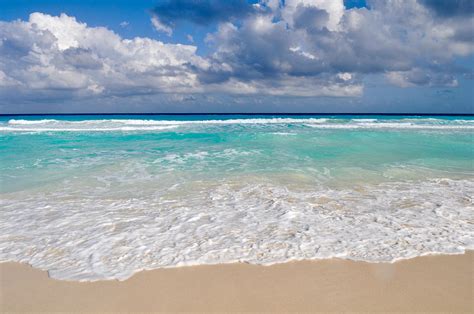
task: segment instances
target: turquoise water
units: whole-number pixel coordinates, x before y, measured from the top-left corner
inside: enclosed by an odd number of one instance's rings
[[[243,261],[260,264],[268,264],[290,260],[338,257],[375,262],[389,261],[432,253],[460,253],[474,245],[472,196],[474,192],[474,121],[473,117],[353,116],[22,116],[0,118],[0,180],[2,213],[0,247],[0,259],[26,262],[48,271],[57,278],[83,280],[114,278],[125,279],[139,269]]]

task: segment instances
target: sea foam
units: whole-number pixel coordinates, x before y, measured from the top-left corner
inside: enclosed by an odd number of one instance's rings
[[[310,259],[341,258],[373,262],[390,262],[427,254],[458,254],[474,247],[473,205],[474,183],[468,180],[439,179],[420,182],[389,183],[360,186],[350,189],[331,189],[323,187],[300,189],[242,177],[222,182],[203,182],[200,186],[188,187],[181,185],[154,194],[102,197],[75,191],[70,194],[63,192],[30,195],[19,193],[6,194],[1,201],[2,212],[0,246],[0,260],[24,262],[45,270],[54,278],[72,280],[127,279],[137,271],[163,267],[240,262],[267,265],[295,260]]]
[[[0,123],[0,132],[58,132],[125,131],[161,131],[183,126],[229,125],[263,125],[288,124],[325,129],[410,129],[443,130],[443,129],[474,130],[474,120],[450,120],[429,118],[411,119],[357,119],[327,118],[246,118],[242,119],[220,119],[198,120],[154,120],[132,119],[110,119],[82,120],[78,121],[47,119],[37,120],[12,119],[5,123]]]

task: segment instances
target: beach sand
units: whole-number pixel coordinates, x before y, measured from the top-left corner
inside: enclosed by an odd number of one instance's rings
[[[47,273],[19,263],[0,263],[1,287],[1,311],[46,311],[206,311],[417,311],[474,312],[473,277],[474,255],[472,251],[462,255],[427,256],[393,263],[383,263],[375,264],[342,260],[302,261],[269,266],[242,264],[215,265],[152,270],[138,273],[126,281],[72,282],[55,280],[48,277]]]

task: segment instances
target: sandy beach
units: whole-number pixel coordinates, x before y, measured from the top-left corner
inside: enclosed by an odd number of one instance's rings
[[[268,266],[241,264],[215,265],[152,270],[138,273],[126,281],[71,282],[55,280],[48,277],[47,273],[19,263],[0,263],[1,285],[1,312],[33,311],[37,312],[70,311],[287,311],[421,311],[474,312],[473,279],[474,252],[470,251],[463,255],[426,256],[393,263],[369,263],[338,260],[304,261]]]
[[[474,35],[474,0],[244,0],[66,1],[1,1],[0,20],[0,313],[175,313],[286,312],[323,313],[474,313]]]

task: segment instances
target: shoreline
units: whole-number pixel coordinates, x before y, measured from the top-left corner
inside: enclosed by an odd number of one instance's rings
[[[472,312],[474,308],[473,293],[474,250],[464,254],[446,255],[429,255],[388,263],[372,263],[338,259],[294,261],[266,266],[241,263],[175,267],[141,271],[124,281],[113,280],[89,281],[66,281],[50,278],[47,273],[25,264],[13,262],[0,263],[0,308],[2,312],[17,311],[220,311],[424,311]]]
[[[271,267],[288,264],[299,263],[311,263],[325,261],[345,261],[357,263],[378,264],[393,264],[423,257],[449,256],[464,255],[470,253],[474,254],[474,250],[469,249],[465,249],[464,252],[445,253],[431,252],[409,257],[398,258],[388,261],[378,261],[360,260],[341,257],[314,258],[296,259],[291,259],[284,261],[265,264],[266,263],[253,263],[244,261],[201,264],[185,263],[154,268],[136,270],[128,277],[124,279],[116,278],[88,279],[65,279],[52,277],[49,272],[49,270],[42,269],[31,264],[23,262],[11,261],[0,261],[0,277],[2,269],[1,266],[5,264],[19,264],[47,274],[49,279],[57,281],[75,283],[112,282],[123,282],[128,280],[140,273],[145,272],[152,272],[157,270],[174,269],[201,267],[205,267],[233,265],[246,265],[262,267]]]

